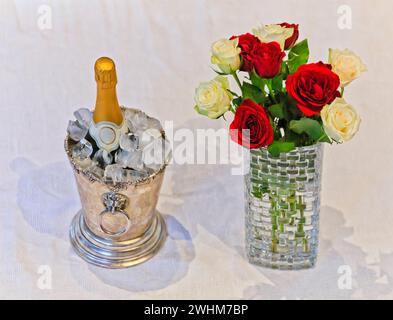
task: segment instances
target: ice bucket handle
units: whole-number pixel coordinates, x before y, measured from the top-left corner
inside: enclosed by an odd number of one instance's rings
[[[109,192],[102,195],[102,201],[106,209],[100,213],[99,218],[99,224],[102,232],[112,237],[116,236],[120,236],[128,231],[131,225],[131,221],[129,216],[124,209],[126,208],[129,200],[125,195],[118,193],[113,192]],[[104,225],[104,216],[111,215],[116,220],[116,216],[123,219],[125,218],[126,223],[122,223],[120,227],[116,230],[112,230]]]

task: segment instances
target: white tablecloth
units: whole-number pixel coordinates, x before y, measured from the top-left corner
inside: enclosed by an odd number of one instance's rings
[[[393,166],[391,89],[393,85],[391,70],[393,64],[391,35],[393,31],[391,15],[393,4],[390,0],[346,0],[352,15],[352,29],[341,30],[338,24],[341,1],[275,1],[196,0],[82,1],[0,0],[1,52],[0,103],[0,169],[0,298],[7,298],[139,299],[194,298],[296,299],[319,298],[393,298]],[[176,128],[227,128],[225,121],[211,121],[195,114],[193,107],[194,86],[214,76],[209,65],[209,48],[212,41],[250,30],[261,22],[269,23],[287,21],[300,23],[301,38],[309,38],[313,61],[326,60],[328,47],[351,48],[361,55],[370,70],[347,88],[346,98],[362,113],[363,122],[359,134],[349,143],[325,148],[319,261],[314,269],[296,272],[273,271],[248,264],[244,255],[243,178],[231,174],[231,167],[223,165],[173,165],[168,168],[158,207],[168,223],[169,237],[164,247],[155,258],[139,266],[124,270],[106,270],[88,265],[73,253],[68,240],[68,227],[80,204],[72,174],[63,149],[63,141],[68,121],[77,107],[93,107],[95,96],[95,86],[92,67],[96,58],[105,54],[116,60],[118,73],[118,96],[122,104],[140,107],[150,114],[163,120],[173,120]],[[50,9],[51,21],[41,19]]]

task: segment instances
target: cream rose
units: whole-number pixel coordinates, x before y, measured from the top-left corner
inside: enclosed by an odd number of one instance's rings
[[[345,87],[351,82],[360,76],[361,73],[367,71],[367,67],[357,55],[348,49],[343,50],[335,49],[329,49],[329,62],[332,66],[332,70],[340,77],[341,87]]]
[[[232,40],[224,39],[219,40],[212,44],[212,50],[211,48],[212,53],[211,62],[219,67],[223,73],[229,74],[234,72],[239,69],[241,64],[240,55],[241,49],[237,47],[238,45],[238,38]]]
[[[268,25],[262,25],[261,27],[253,29],[253,34],[257,37],[263,42],[265,43],[274,41],[279,43],[282,50],[284,50],[285,46],[285,41],[289,38],[293,36],[294,30],[293,28],[288,28],[275,24],[272,24]]]
[[[338,142],[347,141],[353,138],[353,137],[357,132],[359,128],[361,120],[359,115],[352,105],[348,104],[343,98],[336,98],[333,103],[324,107],[321,112],[321,116],[326,134],[334,140]]]
[[[232,96],[227,89],[229,88],[229,84],[228,79],[222,76],[219,76],[214,79],[208,82],[202,82],[196,90],[195,97],[196,107],[195,105],[195,110],[199,113],[208,117],[212,119],[216,119],[222,115],[229,110],[230,105]]]

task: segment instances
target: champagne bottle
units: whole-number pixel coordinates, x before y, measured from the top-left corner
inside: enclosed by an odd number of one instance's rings
[[[119,140],[121,133],[126,131],[126,124],[124,120],[123,113],[119,105],[116,92],[117,77],[114,61],[106,57],[100,57],[95,64],[95,79],[97,83],[97,91],[96,102],[93,116],[93,120],[89,130],[90,135],[94,140],[99,148],[109,152],[113,151],[119,147]]]

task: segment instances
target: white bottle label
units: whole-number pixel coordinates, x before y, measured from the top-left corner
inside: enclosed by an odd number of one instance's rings
[[[111,152],[119,147],[119,141],[121,133],[126,132],[126,126],[125,121],[119,126],[111,122],[103,121],[98,123],[92,122],[89,131],[90,135],[95,141],[100,149],[106,150],[107,152]]]

